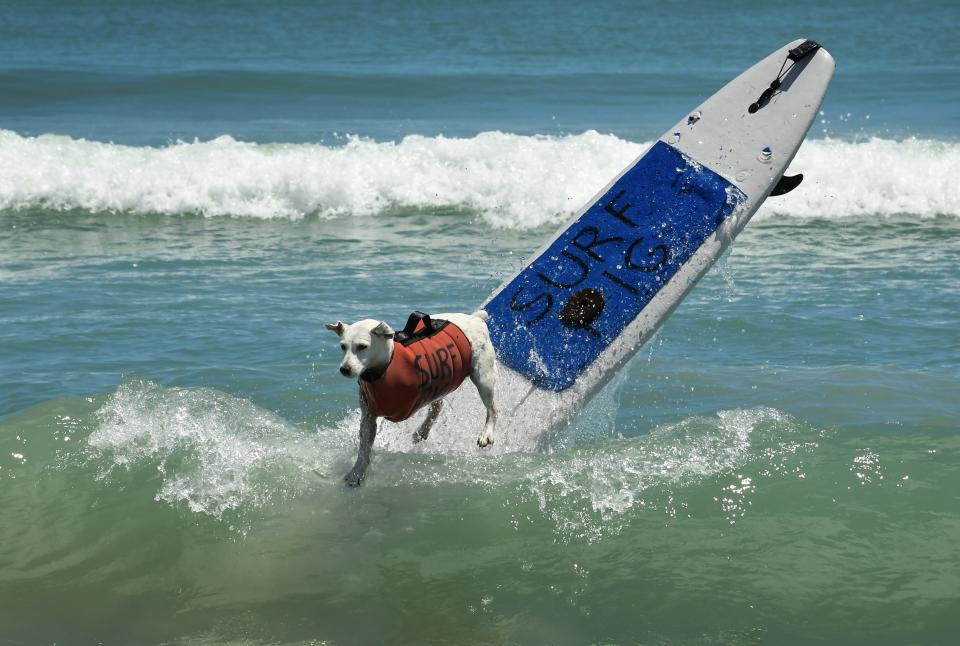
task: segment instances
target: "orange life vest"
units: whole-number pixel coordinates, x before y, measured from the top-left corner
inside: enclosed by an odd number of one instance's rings
[[[397,423],[407,419],[424,406],[450,393],[460,386],[470,372],[472,352],[469,341],[460,328],[447,321],[431,321],[429,317],[416,311],[410,318],[404,331],[396,335],[392,359],[386,369],[376,373],[366,372],[361,374],[359,382],[362,399],[374,415]]]

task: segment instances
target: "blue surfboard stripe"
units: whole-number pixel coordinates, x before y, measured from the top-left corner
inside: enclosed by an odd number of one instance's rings
[[[499,359],[538,386],[555,391],[566,390],[594,362],[728,216],[747,197],[727,180],[664,142],[658,142],[594,204],[484,307],[490,316],[488,324]]]

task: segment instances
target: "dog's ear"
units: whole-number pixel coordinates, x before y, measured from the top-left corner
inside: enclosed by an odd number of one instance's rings
[[[394,338],[395,333],[393,329],[386,323],[381,321],[371,332],[373,334],[382,338],[386,339],[390,339]]]
[[[335,332],[338,336],[342,336],[344,330],[344,326],[342,322],[338,320],[336,324],[329,323],[325,324],[326,329]]]

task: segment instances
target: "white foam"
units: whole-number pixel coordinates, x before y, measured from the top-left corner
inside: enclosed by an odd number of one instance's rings
[[[339,482],[341,464],[353,450],[350,438],[359,422],[358,415],[344,420],[338,427],[319,434],[302,432],[250,402],[210,389],[164,388],[151,382],[133,379],[124,382],[97,412],[98,426],[86,439],[87,449],[92,459],[105,464],[100,476],[108,477],[118,468],[129,470],[155,469],[162,477],[155,499],[172,505],[185,504],[191,511],[219,517],[228,510],[253,507],[307,490],[319,480],[335,477]]]
[[[753,436],[762,426],[781,423],[782,415],[774,409],[762,408],[718,412],[718,419],[690,418],[656,428],[646,436],[572,450],[532,471],[526,480],[543,513],[554,521],[561,539],[584,538],[592,541],[621,531],[630,521],[629,511],[640,509],[657,509],[675,518],[682,504],[671,492],[678,487],[740,467],[750,459]]]
[[[808,141],[802,146],[787,174],[805,173],[805,181],[793,192],[767,201],[758,213],[762,217],[780,215],[800,217],[833,218],[870,215],[960,216],[960,185],[955,181],[960,169],[960,143],[910,138],[902,141],[873,138],[856,144],[832,139]]]
[[[314,213],[322,218],[384,215],[400,209],[457,209],[479,214],[491,227],[526,228],[563,222],[612,177],[649,145],[591,131],[567,136],[526,136],[488,131],[469,138],[408,136],[397,142],[379,142],[351,136],[344,145],[247,143],[225,136],[206,142],[178,143],[161,148],[124,146],[53,135],[26,137],[0,129],[0,210],[39,208],[98,211],[297,219]],[[879,139],[851,142],[827,139],[806,142],[790,170],[805,173],[808,179],[792,194],[766,202],[759,217],[788,216],[832,218],[874,214],[943,215],[960,216],[960,186],[954,180],[960,170],[960,143],[913,139],[898,141]]]

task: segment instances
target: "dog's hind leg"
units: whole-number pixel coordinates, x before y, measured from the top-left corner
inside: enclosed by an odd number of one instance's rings
[[[361,402],[360,444],[357,459],[353,468],[344,477],[346,484],[351,487],[358,487],[362,482],[369,465],[372,447],[377,431],[377,419],[365,404]]]
[[[470,377],[477,389],[482,402],[486,409],[486,420],[481,434],[477,441],[477,445],[482,448],[494,443],[494,432],[497,416],[494,399],[496,375],[495,357],[492,347],[488,346],[474,355],[475,363],[471,372]]]
[[[434,401],[430,404],[427,415],[418,430],[413,433],[413,440],[416,444],[421,441],[426,440],[433,425],[442,410],[443,399]]]

